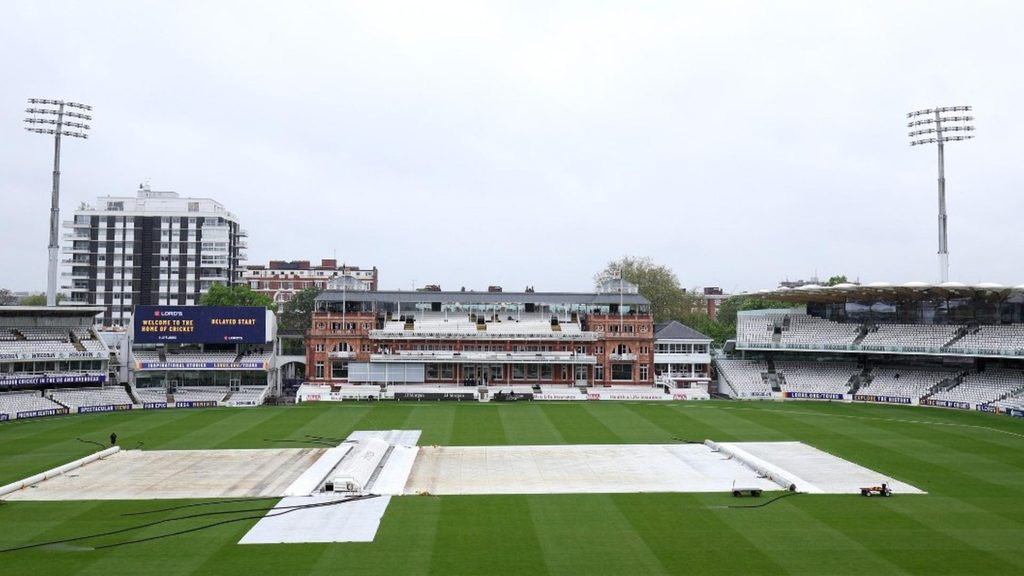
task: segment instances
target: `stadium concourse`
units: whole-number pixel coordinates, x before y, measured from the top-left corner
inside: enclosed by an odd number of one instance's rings
[[[793,308],[744,311],[738,314],[736,341],[727,346],[731,353],[714,361],[719,378],[719,391],[733,398],[838,400],[931,406],[1024,416],[1024,286],[1008,287],[995,284],[966,285],[952,282],[936,285],[914,282],[901,285],[878,283],[864,285],[844,284],[828,287],[814,285],[757,292],[758,298],[793,303]]]
[[[902,494],[924,494],[917,488],[799,442],[756,442],[595,445],[500,446],[418,446],[419,430],[356,431],[334,448],[312,449],[123,451],[116,447],[0,488],[0,498],[13,501],[38,501],[280,497],[280,501],[240,539],[242,544],[373,541],[391,497],[431,495],[660,493],[673,492],[797,492],[815,494],[854,494],[881,481]]]

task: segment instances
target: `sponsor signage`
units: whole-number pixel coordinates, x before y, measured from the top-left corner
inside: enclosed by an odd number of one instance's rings
[[[20,359],[24,360],[55,359],[70,359],[93,358],[103,359],[107,356],[101,352],[91,352],[87,351],[83,352],[76,351],[74,352],[36,352],[8,353],[0,354],[0,360],[13,360]]]
[[[1013,408],[1008,408],[1003,411],[1006,415],[1019,418],[1024,418],[1024,410],[1017,409]]]
[[[135,343],[154,344],[170,342],[185,343],[243,343],[258,344],[266,342],[266,309],[259,307],[184,306],[139,306],[134,307],[133,326]]]
[[[78,374],[76,375],[48,375],[28,376],[8,378],[0,377],[0,387],[26,386],[39,385],[88,384],[102,383],[106,381],[106,375],[100,374]]]
[[[860,401],[886,403],[901,404],[911,404],[912,402],[909,397],[902,397],[878,395],[869,395],[859,394],[854,396],[854,400]]]
[[[174,403],[174,408],[192,408],[215,407],[219,406],[217,401],[178,401]]]
[[[143,409],[164,409],[168,408],[168,402],[147,402],[143,404]]]
[[[268,367],[266,362],[136,362],[137,368],[143,370],[176,370],[199,369],[241,369],[264,370]]]
[[[9,415],[5,413],[0,413],[0,421],[5,421],[9,420]]]
[[[18,412],[16,417],[19,419],[41,417],[47,416],[68,414],[68,408],[55,408],[53,409],[48,409],[28,411]]]
[[[976,406],[976,410],[982,412],[995,413],[999,412],[998,408],[990,405],[985,404],[981,404]]]
[[[938,400],[929,399],[922,401],[923,404],[932,406],[970,410],[971,406],[970,403],[956,401]]]
[[[592,400],[596,401],[603,400],[619,400],[648,401],[658,401],[671,400],[672,396],[661,393],[648,393],[638,392],[634,393],[626,392],[620,393],[591,393],[587,394],[587,400]]]
[[[532,395],[534,400],[551,401],[572,401],[585,399],[584,395],[569,393],[536,393]]]
[[[805,392],[793,391],[793,392],[784,392],[784,398],[805,399],[832,400],[844,400],[844,395],[840,393]]]
[[[133,406],[130,404],[118,404],[114,405],[78,406],[77,412],[80,414],[86,413],[109,412],[131,410]]]
[[[475,393],[468,392],[394,392],[394,399],[400,401],[404,400],[429,401],[471,401],[476,400]]]
[[[493,401],[500,402],[532,401],[534,398],[534,393],[510,393],[498,392],[491,396]]]

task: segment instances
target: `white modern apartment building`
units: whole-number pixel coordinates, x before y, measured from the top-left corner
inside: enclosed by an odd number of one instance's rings
[[[177,192],[155,191],[141,184],[136,196],[108,196],[98,198],[95,207],[84,204],[74,212],[73,220],[64,222],[63,227],[70,230],[63,235],[63,290],[71,295],[66,303],[100,305],[106,309],[101,318],[103,326],[125,326],[128,322],[134,305],[193,305],[215,282],[231,285],[240,281],[241,263],[245,258],[247,232],[241,228],[236,217],[217,201],[207,198],[182,198]]]

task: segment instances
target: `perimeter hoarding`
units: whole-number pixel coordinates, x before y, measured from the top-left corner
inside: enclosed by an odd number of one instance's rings
[[[180,343],[237,343],[260,344],[267,342],[266,318],[267,310],[261,307],[180,306],[140,306],[134,308],[133,325],[135,342],[141,344]]]

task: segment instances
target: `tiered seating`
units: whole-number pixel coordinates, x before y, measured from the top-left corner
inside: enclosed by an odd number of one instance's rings
[[[775,364],[776,371],[781,372],[784,377],[783,391],[792,392],[802,392],[844,394],[848,393],[850,388],[849,381],[859,370],[855,363],[843,362],[785,361],[780,361]]]
[[[51,398],[69,408],[73,413],[80,407],[114,405],[133,404],[132,400],[122,387],[109,387],[107,388],[75,389],[63,389],[53,390],[50,394]]]
[[[22,354],[45,353],[52,353],[57,354],[78,352],[73,343],[50,340],[15,340],[13,341],[0,341],[0,353],[13,353]]]
[[[20,338],[13,332],[7,328],[0,328],[0,342],[17,340]]]
[[[69,336],[70,328],[64,327],[17,327],[16,330],[23,335],[26,340],[35,341],[44,341],[48,340],[55,341],[69,341]]]
[[[41,396],[35,392],[17,392],[13,393],[0,393],[0,413],[7,413],[12,419],[20,412],[54,409],[64,408],[61,405],[47,398]]]
[[[1000,352],[1011,351],[1018,354],[1024,352],[1024,324],[1011,324],[1013,325],[983,326],[975,329],[946,349],[950,351],[957,351],[969,353],[976,351],[995,351]]]
[[[166,355],[167,362],[187,362],[194,363],[217,362],[234,362],[238,354],[231,352],[180,352],[176,353],[168,352]]]
[[[232,393],[228,401],[228,405],[239,405],[244,406],[261,404],[268,391],[267,387],[261,387],[257,388],[244,388]]]
[[[769,370],[764,362],[751,360],[734,360],[720,359],[715,361],[719,371],[719,375],[724,377],[735,393],[737,397],[743,398],[752,397],[772,397],[772,390],[765,382],[762,374]]]
[[[954,376],[956,372],[949,370],[935,370],[887,367],[872,370],[872,381],[860,389],[857,394],[881,396],[902,397],[913,399],[919,399],[927,393],[929,389],[943,380]]]
[[[981,404],[990,403],[1005,396],[1015,394],[1024,388],[1024,374],[1019,370],[989,369],[984,372],[967,374],[959,385],[931,396],[931,400],[940,400],[962,402],[973,404]]]
[[[789,326],[781,332],[781,343],[786,344],[817,345],[851,345],[860,332],[860,326],[856,324],[845,324],[802,314],[789,315]]]
[[[165,388],[137,388],[135,391],[135,395],[141,403],[167,402],[167,394]]]
[[[101,340],[94,339],[92,340],[80,340],[80,344],[85,348],[85,351],[92,352],[108,353],[110,351],[106,346]]]
[[[737,342],[756,345],[768,344],[772,342],[774,320],[778,316],[756,315],[744,315],[740,314],[737,319]]]
[[[877,329],[869,332],[861,343],[863,348],[887,348],[891,347],[909,350],[932,349],[940,349],[953,338],[962,326],[956,325],[885,324],[879,324]]]
[[[94,335],[90,329],[86,327],[72,327],[70,330],[73,335],[79,340],[88,340],[95,339]]]
[[[225,388],[206,387],[204,388],[178,388],[173,395],[176,402],[189,401],[222,401],[229,391]]]
[[[241,359],[242,362],[269,362],[271,358],[272,354],[271,352],[265,352],[252,351],[244,354]]]
[[[132,352],[136,362],[160,362],[160,357],[158,352],[151,350],[136,350]]]
[[[995,401],[993,405],[1003,409],[1014,409],[1024,411],[1024,390],[1019,392],[1004,399]]]

